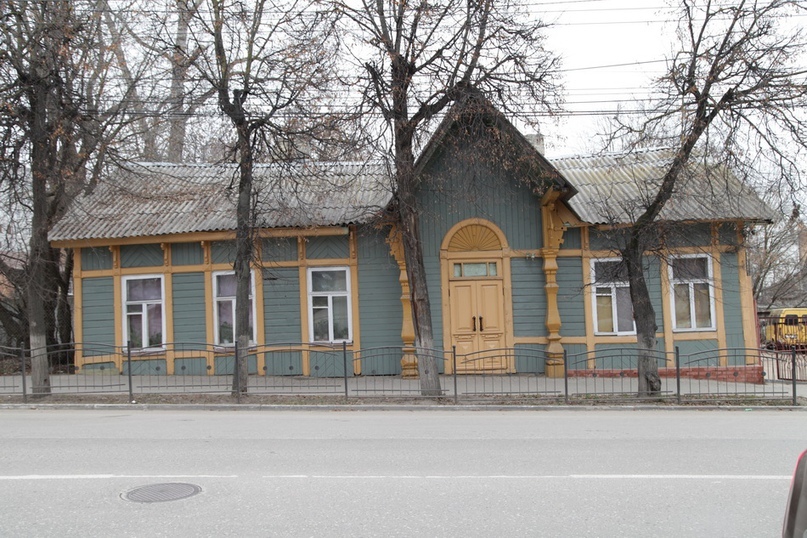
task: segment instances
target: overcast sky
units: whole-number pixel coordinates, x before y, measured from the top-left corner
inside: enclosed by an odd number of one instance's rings
[[[555,24],[548,32],[548,47],[563,57],[563,75],[566,91],[566,113],[558,120],[548,119],[542,121],[541,130],[545,136],[546,153],[551,156],[585,152],[601,149],[593,146],[591,138],[603,125],[606,117],[618,107],[634,110],[637,99],[647,99],[652,78],[661,75],[665,64],[662,60],[670,55],[675,29],[674,13],[663,0],[534,0],[536,8],[542,11],[545,20]]]

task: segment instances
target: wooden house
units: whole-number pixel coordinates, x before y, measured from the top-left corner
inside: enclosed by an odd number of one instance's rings
[[[456,368],[463,371],[558,374],[561,355],[589,353],[591,367],[598,366],[596,354],[633,346],[636,339],[625,280],[614,270],[622,227],[634,217],[672,156],[668,149],[548,160],[501,114],[484,100],[474,99],[453,108],[418,159],[420,224],[437,345],[462,355],[493,349],[509,350]],[[74,248],[75,340],[84,344],[75,361],[80,368],[123,367],[102,346],[124,346],[131,341],[137,358],[163,373],[225,374],[233,338],[234,200],[230,188],[236,173],[235,165],[188,165],[150,163],[135,166],[104,179],[92,193],[77,201],[49,235],[54,246]],[[305,163],[292,166],[256,165],[256,223],[252,302],[253,340],[256,346],[296,342],[305,345],[345,343],[350,353],[386,345],[402,351],[369,365],[356,361],[353,375],[412,373],[414,340],[400,236],[380,218],[392,199],[391,172],[381,163]],[[748,226],[769,220],[770,211],[751,190],[726,171],[714,182],[710,168],[693,164],[665,211],[657,251],[648,252],[647,277],[657,316],[659,351],[670,353],[676,346],[689,351],[756,347],[755,315],[742,238]],[[293,371],[275,371],[259,354],[251,358],[250,370],[268,374],[316,375],[315,359],[303,353]],[[518,349],[545,349],[548,358],[540,363],[520,361]]]

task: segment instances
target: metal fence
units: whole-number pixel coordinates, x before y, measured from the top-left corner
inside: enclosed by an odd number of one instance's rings
[[[358,398],[421,398],[420,380],[402,377],[400,364],[403,351],[400,346],[351,350],[345,345],[286,343],[250,347],[247,354],[247,387],[238,386],[236,349],[201,343],[168,344],[152,351],[96,344],[61,346],[46,350],[49,367],[49,385],[45,388],[33,386],[30,374],[31,351],[0,347],[0,395],[21,397],[24,402],[34,395],[116,394],[134,401],[142,395],[233,394],[239,400],[244,395],[325,397],[347,401]],[[637,351],[633,348],[614,348],[579,354],[566,354],[554,364],[543,348],[521,346],[466,354],[440,350],[418,350],[420,359],[433,358],[440,374],[441,400],[450,403],[476,402],[505,403],[556,403],[666,401],[676,403],[699,402],[761,402],[797,406],[799,390],[807,380],[807,354],[798,350],[720,349],[682,355],[657,352],[650,358],[657,363],[662,389],[643,398],[639,393]]]

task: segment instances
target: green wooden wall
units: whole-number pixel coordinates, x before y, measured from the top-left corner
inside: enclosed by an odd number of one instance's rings
[[[204,261],[204,251],[200,242],[195,242],[193,243],[176,243],[171,246],[172,262],[173,265],[181,266],[186,265],[201,265]]]
[[[513,316],[514,333],[515,337],[540,336],[546,336],[547,332],[545,323],[547,307],[545,289],[545,278],[542,259],[512,258],[511,263]]]
[[[358,240],[359,310],[361,329],[361,341],[363,349],[402,345],[401,337],[402,317],[401,288],[399,281],[399,267],[392,256],[382,234],[371,230],[359,231]],[[401,353],[373,353],[372,358],[362,364],[362,372],[369,375],[376,374],[384,375],[401,373],[400,363]]]
[[[752,312],[744,312],[742,308],[741,299],[739,291],[739,275],[738,258],[736,253],[723,253],[720,258],[722,282],[720,283],[722,291],[724,322],[726,330],[726,347],[731,348],[745,348],[745,342],[743,326],[743,317],[755,314]]]
[[[146,245],[122,245],[120,248],[120,260],[122,268],[145,267],[149,267],[162,266],[164,262],[163,250],[159,244],[148,244]]]
[[[298,268],[274,268],[269,271],[268,278],[264,276],[264,299],[265,341],[269,343],[281,343],[298,342],[302,341],[301,326],[300,284]]]
[[[103,346],[115,346],[114,309],[114,290],[112,277],[98,277],[96,278],[83,278],[82,283],[82,315],[83,337],[85,348],[85,356],[95,356],[109,353],[109,349]],[[93,348],[93,344],[102,344]]]
[[[178,349],[200,349],[198,345],[194,346],[189,344],[203,344],[207,341],[206,330],[206,312],[208,308],[205,299],[205,274],[200,272],[174,274],[172,282],[173,290],[173,306],[174,342],[178,345]]]
[[[112,254],[108,247],[103,247],[95,248],[90,247],[86,248],[82,248],[80,252],[82,271],[104,270],[112,269]]]
[[[693,367],[718,366],[718,358],[717,353],[712,353],[718,349],[718,340],[700,340],[690,341],[676,340],[675,345],[679,350],[681,358],[681,367]]]
[[[587,290],[583,286],[583,263],[581,257],[557,258],[558,266],[557,278],[558,288],[558,306],[562,324],[560,332],[561,336],[586,336],[586,325],[584,303],[588,296]]]
[[[279,237],[277,238],[268,238],[263,240],[261,252],[262,261],[272,261],[276,262],[285,261],[296,261],[298,258],[297,237]]]
[[[350,256],[348,235],[343,236],[316,236],[307,238],[306,243],[306,258],[311,259],[336,259],[347,258]]]
[[[236,245],[235,241],[215,241],[211,243],[211,260],[213,264],[222,263],[233,263],[236,256]]]

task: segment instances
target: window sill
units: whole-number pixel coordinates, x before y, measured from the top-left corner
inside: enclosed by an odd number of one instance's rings
[[[594,337],[624,337],[637,336],[637,332],[594,332]]]
[[[139,348],[131,348],[131,355],[139,357],[155,355],[162,355],[166,353],[166,346],[159,346],[161,347]]]

